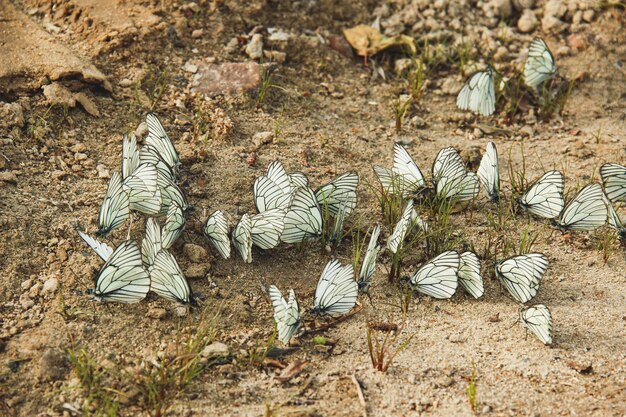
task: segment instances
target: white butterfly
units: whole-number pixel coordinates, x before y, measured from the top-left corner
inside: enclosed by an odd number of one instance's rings
[[[524,72],[525,83],[533,89],[538,87],[541,83],[554,77],[557,71],[557,70],[554,58],[544,40],[540,38],[534,38],[530,45],[528,56],[525,63]]]
[[[347,172],[328,183],[322,186],[315,191],[315,196],[320,207],[324,208],[333,217],[337,215],[342,205],[345,205],[345,216],[349,215],[355,209],[357,202],[357,198],[356,189],[358,185],[359,178],[357,173],[352,172]]]
[[[157,148],[151,145],[147,144],[142,147],[139,152],[139,163],[145,163],[150,164],[155,166],[157,170],[159,179],[159,183],[162,189],[163,181],[168,180],[172,182],[176,181],[176,177],[172,169],[163,158],[160,154]]]
[[[460,259],[459,254],[455,251],[447,251],[437,256],[426,263],[416,271],[410,279],[410,282],[417,291],[438,299],[450,299],[455,292],[458,285],[458,278],[457,273],[460,263]]]
[[[341,204],[338,212],[334,219],[334,222],[330,238],[330,241],[336,243],[340,242],[343,236],[343,231],[345,219],[347,215],[348,207],[345,202]]]
[[[292,288],[289,293],[289,300],[285,301],[280,290],[275,286],[273,285],[269,287],[269,296],[273,306],[274,312],[274,319],[277,325],[278,337],[283,343],[287,344],[292,337],[297,331],[301,324],[299,306],[295,293]]]
[[[161,249],[157,254],[152,265],[149,270],[151,285],[150,289],[159,295],[169,300],[180,303],[186,304],[191,301],[191,289],[182,271],[173,255],[165,249]]]
[[[268,166],[266,175],[258,177],[253,184],[253,193],[255,205],[259,213],[276,208],[288,209],[295,190],[301,183],[308,184],[308,181],[303,173],[296,173],[288,174],[280,161],[276,160]]]
[[[348,312],[355,306],[358,292],[358,287],[357,283],[354,279],[354,273],[352,265],[342,266],[337,260],[333,260],[328,263],[323,271],[316,288],[314,306],[311,312],[319,316],[326,315],[335,316],[344,314]]]
[[[613,229],[617,231],[618,239],[619,237],[620,242],[626,241],[626,228],[620,218],[618,214],[613,206],[605,195],[605,202],[607,207],[608,213],[608,225]]]
[[[394,144],[394,158],[393,167],[390,169],[374,165],[373,168],[379,180],[384,191],[393,194],[399,194],[406,198],[412,196],[419,190],[425,186],[425,181],[422,173],[414,161],[403,146],[399,144]]]
[[[118,172],[114,172],[110,179],[106,195],[99,212],[98,221],[99,230],[95,234],[99,236],[105,236],[123,224],[129,216],[129,199],[128,195],[123,189],[121,176]]]
[[[564,206],[563,192],[564,188],[564,182],[562,172],[552,170],[547,172],[533,183],[525,193],[518,201],[518,204],[524,209],[537,216],[549,219],[556,218],[561,212]]]
[[[308,179],[304,173],[300,172],[293,172],[287,174],[289,178],[291,185],[293,189],[309,187],[309,183]]]
[[[465,201],[473,199],[478,195],[479,189],[479,181],[477,176],[472,172],[466,172],[465,164],[456,150],[450,146],[439,151],[434,161],[432,171],[436,192],[439,197],[445,199],[450,199],[456,202]]]
[[[563,232],[567,230],[578,231],[582,231],[593,230],[604,225],[607,221],[608,212],[606,204],[604,200],[604,193],[599,183],[592,183],[583,188],[568,204],[563,211],[556,223],[556,227]]]
[[[252,229],[251,221],[247,213],[244,213],[232,233],[232,240],[235,247],[239,252],[245,263],[252,263],[252,234],[251,227]]]
[[[497,203],[499,200],[500,180],[499,175],[499,166],[496,145],[492,142],[488,142],[486,151],[481,160],[477,174],[481,182],[483,189],[492,202]]]
[[[403,246],[404,241],[409,230],[410,229],[414,211],[413,206],[413,200],[409,200],[400,218],[395,226],[393,231],[387,242],[387,248],[394,254],[401,250]]]
[[[122,243],[109,257],[106,262],[100,270],[95,280],[95,288],[88,291],[96,300],[110,302],[135,303],[145,298],[150,288],[150,278],[143,266],[139,247],[135,241],[128,240]]]
[[[538,304],[537,305],[531,306],[521,310],[520,315],[522,324],[529,329],[546,345],[552,344],[552,320],[550,311],[544,304]]]
[[[601,166],[600,172],[606,194],[610,201],[626,201],[626,166],[614,163],[609,163]]]
[[[163,247],[162,240],[161,228],[154,218],[148,218],[146,222],[145,233],[141,246],[142,260],[144,265],[148,268],[153,264],[157,254]]]
[[[127,178],[129,176],[135,171],[138,166],[140,162],[139,155],[139,151],[136,137],[133,133],[130,137],[124,133],[123,139],[122,158],[122,174],[123,178]]]
[[[472,252],[465,252],[460,255],[460,261],[458,273],[459,282],[467,292],[475,298],[479,298],[484,294],[483,279],[480,273],[481,271],[481,267],[480,262],[476,254]]]
[[[535,297],[539,288],[542,277],[548,267],[548,260],[545,255],[538,253],[530,253],[509,258],[497,264],[495,268],[497,276],[515,300],[521,303],[525,303]]]
[[[487,116],[494,113],[496,100],[495,93],[495,83],[494,81],[495,71],[490,65],[486,70],[477,72],[471,75],[458,95],[456,103],[458,108],[462,110],[469,110],[480,115]]]
[[[283,208],[275,208],[274,209],[270,209],[253,216],[250,218],[251,226],[251,238],[253,244],[262,249],[271,249],[275,247],[280,243],[282,234],[284,230],[284,220],[286,212]]]
[[[103,242],[101,242],[94,238],[78,230],[77,231],[79,235],[96,253],[102,260],[106,262],[114,251],[110,246]]]
[[[182,209],[177,202],[172,202],[169,208],[164,226],[162,232],[162,247],[165,249],[169,249],[183,232],[186,224],[186,220]]]
[[[147,144],[155,147],[159,154],[171,169],[173,173],[176,173],[181,165],[177,152],[175,148],[156,115],[149,113],[146,118],[146,121],[148,129],[148,134],[145,140],[146,144]]]
[[[380,234],[381,228],[378,223],[374,228],[371,234],[369,243],[363,259],[357,283],[359,291],[367,293],[370,285],[371,278],[375,271],[377,257],[380,249],[377,242]]]
[[[230,246],[230,241],[228,237],[229,229],[228,223],[223,213],[218,210],[208,217],[203,229],[205,234],[213,245],[224,259],[228,259],[230,256],[231,247]]]
[[[321,210],[314,193],[309,187],[305,188],[298,188],[295,193],[288,211],[284,219],[284,230],[281,238],[284,243],[296,243],[319,238],[322,233],[323,218]]]
[[[161,193],[158,187],[157,180],[157,170],[155,166],[150,164],[145,163],[139,165],[134,172],[124,179],[122,186],[123,190],[127,193],[129,200],[129,208],[148,215],[157,215],[160,211],[162,202]]]

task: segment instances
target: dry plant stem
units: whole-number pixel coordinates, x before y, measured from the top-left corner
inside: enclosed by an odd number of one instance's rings
[[[363,417],[367,417],[367,408],[363,393],[359,382],[357,379],[355,374],[351,374],[351,379],[356,389],[359,401],[363,409]]]
[[[306,335],[313,334],[329,329],[342,322],[353,316],[362,310],[362,305],[357,301],[357,307],[348,313],[329,323],[327,323],[319,327],[312,329],[306,329],[302,334],[302,336]]]

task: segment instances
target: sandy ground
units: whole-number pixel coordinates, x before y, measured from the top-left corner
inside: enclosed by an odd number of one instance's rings
[[[551,262],[535,301],[550,306],[554,322],[554,345],[546,348],[517,322],[519,310],[496,279],[490,261],[484,261],[485,295],[477,301],[461,291],[448,302],[415,296],[404,319],[399,308],[399,289],[386,282],[388,255],[381,256],[369,298],[360,298],[363,308],[357,314],[321,333],[336,344],[333,349],[314,345],[312,335],[302,337],[296,350],[276,359],[281,363],[306,360],[304,371],[287,383],[276,380],[280,370],[265,364],[246,365],[245,353],[265,345],[272,333],[272,309],[260,284],[296,289],[302,308],[310,307],[319,273],[332,257],[351,263],[352,247],[349,237],[333,255],[314,244],[253,253],[254,263],[245,266],[239,257],[222,261],[201,233],[202,223],[213,210],[222,209],[234,222],[243,212],[254,212],[251,183],[277,157],[291,170],[303,170],[316,186],[349,169],[360,173],[359,207],[347,223],[365,230],[380,219],[371,164],[391,165],[393,142],[402,142],[426,174],[439,148],[454,145],[467,158],[493,140],[499,148],[504,193],[510,195],[507,171],[511,163],[519,169],[524,151],[528,181],[553,168],[563,170],[570,191],[597,175],[604,162],[625,163],[626,95],[624,12],[617,8],[597,8],[591,22],[575,25],[567,13],[561,33],[542,33],[555,53],[561,75],[578,79],[563,116],[539,123],[526,114],[507,124],[501,117],[480,118],[478,123],[507,130],[489,135],[471,126],[477,119],[457,110],[447,85],[460,86],[464,76],[450,69],[433,74],[419,105],[410,108],[401,131],[395,129],[393,104],[406,89],[406,79],[394,74],[392,54],[365,67],[360,59],[349,60],[319,40],[356,24],[370,24],[378,4],[366,1],[338,7],[328,2],[209,2],[119,3],[109,15],[95,2],[62,1],[50,8],[44,1],[15,2],[15,7],[54,42],[105,73],[114,91],[72,74],[59,78],[72,93],[85,92],[88,104],[52,106],[38,87],[51,81],[44,71],[3,85],[0,97],[6,102],[0,115],[0,326],[0,416],[106,415],[80,383],[78,371],[66,360],[66,349],[85,349],[111,375],[127,375],[123,381],[108,376],[101,383],[119,391],[119,407],[111,415],[156,415],[129,381],[157,359],[170,354],[187,330],[201,327],[204,315],[217,316],[213,339],[229,346],[228,363],[214,363],[175,396],[168,415],[408,416],[413,415],[569,415],[620,416],[626,414],[625,256],[615,241],[606,264],[598,242],[606,232],[579,233],[569,238],[521,214],[506,224],[503,235],[516,243],[525,227],[539,235],[533,250],[545,253]],[[142,303],[127,306],[94,304],[85,293],[101,264],[74,232],[78,223],[93,233],[109,172],[120,169],[122,134],[136,129],[151,108],[159,115],[183,159],[180,185],[196,208],[173,251],[195,290],[204,296],[204,306],[180,319],[170,304],[151,295]],[[257,109],[255,92],[199,99],[190,92],[193,74],[182,68],[187,63],[246,61],[246,36],[255,26],[278,28],[291,35],[287,41],[266,41],[265,50],[285,52],[287,59],[276,66],[265,101]],[[372,369],[367,346],[367,320],[394,321],[403,328],[394,347],[413,336],[385,374]],[[461,237],[481,251],[492,234],[486,217],[492,209],[483,199],[451,219]],[[502,22],[513,26],[506,38],[491,37],[500,45],[516,45],[496,66],[505,70],[521,62],[516,55],[533,36],[516,32],[518,13]],[[456,13],[476,27],[493,20],[477,6],[463,4]],[[413,273],[424,259],[417,249],[405,260],[404,273]],[[473,412],[466,391],[474,368],[477,405]],[[257,132],[275,132],[273,140],[258,147],[253,138]],[[135,217],[130,236],[141,239],[144,220]],[[384,67],[388,79],[371,79],[375,64]],[[125,239],[126,227],[112,234],[111,245]],[[98,108],[98,118],[85,112],[90,102]],[[403,8],[392,1],[386,18]],[[427,1],[416,20],[429,17]],[[364,401],[360,401],[353,377],[359,382]],[[240,38],[235,48],[226,47],[235,36]],[[496,34],[499,25],[484,30]],[[534,9],[541,17],[543,3]]]

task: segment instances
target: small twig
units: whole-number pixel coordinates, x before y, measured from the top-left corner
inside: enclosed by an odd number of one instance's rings
[[[0,154],[7,162],[11,162],[11,161],[4,153],[0,152]]]
[[[331,322],[315,328],[313,329],[308,329],[303,332],[302,336],[309,334],[313,334],[322,331],[326,330],[335,326],[335,325],[344,321],[361,311],[362,305],[357,301],[357,307],[347,314]]]
[[[367,417],[367,409],[363,393],[359,382],[357,379],[355,374],[351,374],[351,379],[356,388],[357,393],[359,401],[363,409],[363,417]]]

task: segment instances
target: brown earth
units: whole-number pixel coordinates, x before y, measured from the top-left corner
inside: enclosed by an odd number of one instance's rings
[[[100,382],[121,405],[111,415],[158,415],[132,381],[181,344],[181,337],[202,327],[206,315],[217,316],[214,339],[230,347],[228,363],[212,364],[174,398],[169,415],[329,415],[346,416],[473,415],[576,415],[617,416],[626,415],[625,260],[623,249],[612,240],[608,262],[604,262],[600,243],[607,231],[562,236],[551,227],[521,214],[506,223],[501,234],[516,243],[526,228],[539,236],[533,250],[546,253],[551,263],[535,302],[550,306],[554,322],[554,345],[545,347],[516,322],[520,310],[493,276],[492,260],[484,260],[485,295],[477,301],[461,291],[448,302],[415,296],[404,319],[399,309],[400,291],[386,281],[388,255],[381,256],[369,298],[361,298],[362,311],[320,333],[337,344],[333,348],[314,346],[312,335],[301,337],[299,350],[279,357],[284,364],[299,359],[309,362],[302,373],[284,384],[276,379],[281,370],[261,364],[246,365],[251,351],[266,344],[273,331],[271,306],[261,290],[261,284],[295,289],[303,309],[310,306],[318,276],[331,257],[352,263],[352,245],[348,237],[334,255],[314,244],[253,253],[254,263],[220,259],[201,233],[202,223],[213,210],[222,209],[234,222],[242,213],[254,211],[250,184],[277,157],[291,170],[303,170],[316,187],[348,169],[360,173],[359,207],[348,223],[363,231],[381,219],[373,187],[376,183],[371,164],[390,165],[393,142],[403,143],[426,175],[439,148],[454,145],[467,158],[493,140],[499,148],[504,194],[510,196],[508,168],[522,166],[522,148],[529,180],[552,168],[563,170],[569,192],[598,175],[598,167],[605,162],[626,163],[626,94],[624,8],[598,7],[589,23],[575,23],[573,8],[562,15],[563,27],[559,33],[534,31],[545,38],[556,56],[560,74],[577,80],[564,114],[541,122],[528,112],[508,122],[504,117],[476,118],[455,109],[455,94],[464,76],[450,66],[432,74],[420,103],[410,107],[400,131],[396,131],[393,105],[401,94],[407,94],[406,79],[394,73],[395,52],[368,62],[343,57],[323,43],[326,36],[374,20],[373,12],[383,7],[391,9],[383,21],[408,8],[404,2],[248,2],[155,2],[130,0],[109,5],[95,1],[16,1],[13,5],[3,0],[0,28],[0,72],[0,148],[0,416],[99,415],[98,398],[81,387],[78,369],[68,364],[67,349],[85,349],[109,375]],[[150,109],[159,115],[180,153],[183,166],[180,183],[195,209],[173,251],[195,291],[205,296],[204,305],[180,319],[172,306],[152,295],[134,306],[96,304],[85,294],[101,264],[76,235],[77,224],[93,232],[110,171],[120,170],[122,133],[135,131]],[[194,75],[182,66],[246,61],[245,47],[255,26],[265,37],[264,51],[286,52],[286,62],[272,64],[271,85],[263,102],[257,107],[257,91],[204,98],[191,92]],[[520,52],[534,36],[517,33],[514,14],[497,23],[474,2],[459,2],[456,13],[465,30],[486,34],[476,40],[481,50],[510,49],[495,65],[503,73],[521,65]],[[413,337],[385,374],[372,369],[367,346],[367,320],[390,321],[403,327],[395,346]],[[451,219],[460,239],[473,244],[480,256],[494,232],[487,220],[493,209],[482,199]],[[74,94],[82,92],[98,108],[99,118],[67,105],[53,105],[39,88],[54,81]],[[439,16],[442,7],[419,1],[412,22]],[[471,410],[466,391],[473,368],[476,372],[477,410]],[[417,248],[405,261],[405,273],[410,274],[426,259]],[[91,83],[84,68],[105,74],[113,91]],[[190,243],[206,247],[211,255],[201,262],[190,260]],[[272,40],[266,28],[277,28],[290,35],[288,41]],[[412,27],[406,23],[404,33],[424,39],[429,29]],[[134,218],[130,236],[141,239],[143,219]],[[273,132],[274,138],[266,143],[254,143],[257,132]],[[31,71],[17,61],[33,48]],[[448,6],[449,19],[439,19],[446,30],[454,26],[452,6]],[[127,236],[125,227],[108,240],[115,246]],[[364,400],[360,401],[352,376],[359,380]],[[387,80],[373,76],[375,66],[383,69]],[[542,2],[533,9],[542,18]]]

